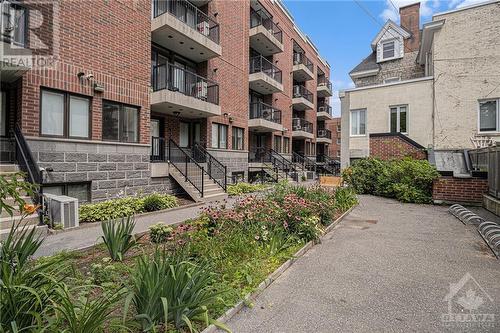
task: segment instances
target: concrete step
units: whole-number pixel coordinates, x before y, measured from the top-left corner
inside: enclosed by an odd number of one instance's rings
[[[203,202],[218,201],[224,200],[228,198],[228,194],[224,192],[221,193],[206,195],[202,198],[199,200]]]
[[[10,229],[11,228],[13,223],[17,223],[21,220],[21,216],[20,215],[16,215],[12,217],[8,216],[9,217],[1,217],[0,220],[0,230]],[[23,224],[32,225],[37,225],[39,221],[39,219],[38,214],[34,213],[36,214],[29,215],[25,217],[22,221]]]
[[[4,201],[6,204],[11,205],[11,206],[15,204],[14,199],[11,197],[7,197]],[[28,204],[31,204],[32,202],[32,201],[31,197],[24,195],[20,197]]]

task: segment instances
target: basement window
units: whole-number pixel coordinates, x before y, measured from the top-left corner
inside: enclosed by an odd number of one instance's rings
[[[85,203],[90,202],[90,182],[85,182],[83,183],[60,183],[44,185],[43,188],[43,192],[55,195],[62,195],[72,197],[78,199],[79,203]]]

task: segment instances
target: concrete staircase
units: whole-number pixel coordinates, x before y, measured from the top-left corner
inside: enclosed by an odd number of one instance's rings
[[[170,168],[170,175],[187,193],[191,198],[197,202],[204,202],[222,200],[228,197],[223,188],[209,177],[207,173],[204,173],[203,178],[203,198],[197,188],[187,181],[184,175],[172,165]],[[201,170],[195,163],[189,163],[187,167],[189,178],[194,184],[200,184],[201,188]]]
[[[22,216],[12,197],[9,197],[5,199],[6,203],[15,207],[15,209],[13,212],[13,216],[10,216],[6,210],[2,210],[0,214],[0,239],[4,239],[9,232],[13,224],[21,220]],[[19,171],[18,165],[13,164],[0,164],[0,176],[9,176],[14,174]],[[25,224],[30,227],[36,227],[39,221],[38,214],[34,212],[34,214],[27,216],[23,220],[23,225]],[[25,194],[27,193],[22,193],[22,197],[28,204],[32,202],[30,197]]]

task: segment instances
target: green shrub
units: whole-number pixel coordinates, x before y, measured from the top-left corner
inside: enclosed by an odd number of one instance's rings
[[[432,185],[433,181],[439,177],[437,170],[427,160],[418,160],[408,157],[403,159],[388,161],[382,161],[377,159],[371,158],[362,159],[357,161],[350,167],[343,171],[343,177],[346,183],[354,188],[358,194],[372,194],[394,198],[403,202],[426,203],[431,201]]]
[[[144,211],[149,212],[167,209],[172,208],[178,206],[177,200],[174,196],[154,193],[144,197],[143,206]]]
[[[344,212],[358,203],[358,199],[357,199],[355,191],[351,188],[347,187],[347,188],[340,187],[335,190],[335,206],[336,210],[340,212]]]
[[[242,182],[239,183],[230,185],[227,186],[227,193],[231,196],[236,196],[248,193],[250,193],[264,190],[269,187],[267,185],[259,184],[253,184]]]
[[[109,263],[110,258],[104,258],[101,263],[95,263],[91,264],[90,269],[90,273],[92,278],[92,282],[97,285],[100,285],[111,282],[116,278],[117,272],[116,268],[113,264]]]
[[[79,209],[80,223],[90,222],[97,222],[126,217],[146,211],[148,212],[158,210],[176,207],[178,204],[177,198],[171,195],[153,193],[149,195],[141,197],[127,197],[109,200],[101,202],[83,205]]]
[[[119,220],[111,220],[101,223],[103,234],[102,238],[104,242],[112,260],[115,261],[122,261],[126,252],[137,244],[137,240],[133,234],[133,230],[135,226],[133,218],[130,217]]]
[[[173,232],[173,228],[172,227],[160,222],[153,225],[149,227],[149,232],[150,240],[155,243],[161,243],[166,242]]]

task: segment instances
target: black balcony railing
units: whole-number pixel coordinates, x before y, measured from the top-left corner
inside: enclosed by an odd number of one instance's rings
[[[205,36],[219,45],[219,24],[190,2],[186,0],[153,0],[153,17],[155,18],[166,13],[169,13],[201,34]]]
[[[191,149],[191,154],[193,158],[197,163],[204,164],[206,163],[206,171],[209,177],[222,187],[226,192],[227,188],[227,167],[223,164],[206,150],[203,146],[198,143],[194,143]]]
[[[326,129],[318,129],[317,132],[317,138],[323,138],[330,139],[332,138],[332,134],[330,130]]]
[[[165,89],[178,92],[210,103],[218,105],[219,103],[219,88],[218,84],[214,82],[180,67],[168,63],[165,64],[153,66],[152,71],[152,83],[153,91],[157,91]]]
[[[206,170],[197,162],[184,150],[176,143],[171,139],[169,139],[168,144],[168,160],[173,167],[178,170],[180,174],[184,177],[185,181],[190,183],[200,194],[202,198],[204,195],[204,185]]]
[[[320,76],[318,79],[318,87],[322,87],[326,86],[329,90],[332,90],[332,84],[326,76]]]
[[[281,44],[282,42],[283,34],[281,29],[277,25],[268,14],[261,10],[251,11],[250,18],[250,27],[253,28],[261,25],[269,31]]]
[[[303,86],[301,85],[294,85],[293,88],[293,98],[297,98],[302,97],[312,103],[313,101],[313,94]]]
[[[329,104],[323,102],[318,104],[317,112],[325,112],[329,114],[330,116],[332,113],[332,107],[328,105]]]
[[[276,109],[269,105],[262,102],[257,102],[253,103],[250,103],[249,116],[250,119],[262,119],[270,121],[276,123],[281,124],[281,111]]]
[[[310,122],[302,118],[293,118],[292,121],[292,130],[295,131],[304,131],[309,133],[313,133],[313,124]]]
[[[262,72],[270,77],[276,81],[282,84],[282,71],[271,62],[264,57],[260,55],[250,58],[250,74]]]
[[[28,9],[20,5],[20,4],[9,1],[9,2],[1,0],[0,3],[0,16],[1,14],[0,35],[1,41],[18,46],[23,48],[27,47],[28,17]]]
[[[296,65],[302,64],[306,66],[311,72],[314,72],[314,66],[311,60],[303,53],[294,52],[293,55],[293,64]]]

